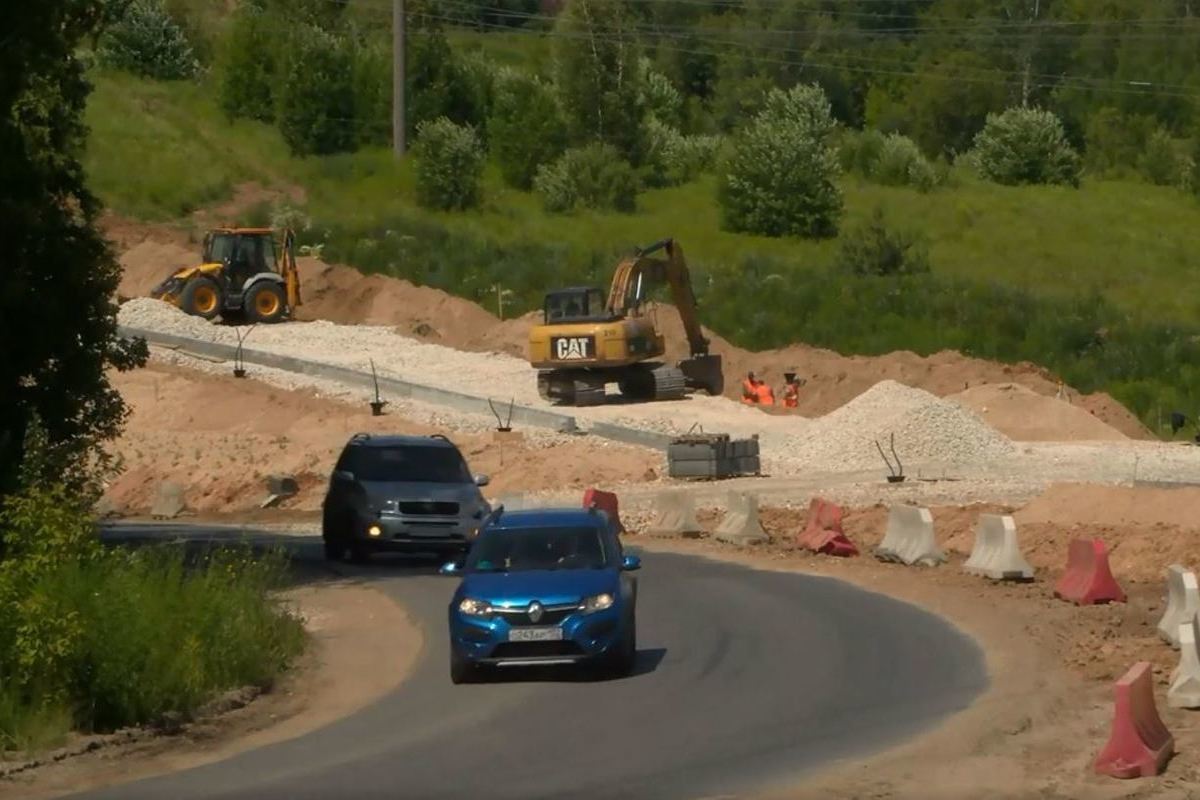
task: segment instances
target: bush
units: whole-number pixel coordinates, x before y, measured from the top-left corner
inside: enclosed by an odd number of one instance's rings
[[[857,173],[865,178],[870,176],[886,141],[886,136],[878,130],[872,128],[860,131],[849,129],[842,130],[838,144],[838,153],[839,163],[843,171]]]
[[[882,210],[877,208],[870,219],[864,224],[846,232],[841,236],[835,262],[836,269],[849,274],[881,276],[910,275],[928,272],[930,268],[926,241],[923,237],[911,231],[888,229]]]
[[[1080,172],[1080,158],[1067,141],[1061,121],[1051,112],[1038,109],[1014,107],[999,114],[989,114],[984,128],[975,138],[975,162],[983,178],[1004,185],[1039,184],[1065,184],[1078,187]]]
[[[732,155],[724,166],[718,193],[724,227],[729,230],[774,236],[789,235],[823,237],[835,235],[843,204],[841,194],[834,182],[840,171],[836,153],[830,143],[835,126],[828,101],[819,86],[797,86],[786,92],[776,89],[768,93],[764,110],[734,139]]]
[[[711,167],[722,142],[720,136],[686,135],[660,121],[655,117],[648,117],[646,123],[646,131],[644,138],[646,148],[642,171],[647,185],[659,187],[677,185],[687,182]]]
[[[223,111],[229,119],[242,118],[272,123],[275,118],[275,86],[278,63],[275,37],[277,33],[268,15],[252,3],[242,3],[233,17],[221,58],[219,102]]]
[[[485,154],[478,137],[472,127],[457,125],[445,117],[421,124],[413,151],[416,162],[416,187],[418,203],[424,207],[441,210],[464,209],[477,206],[480,201],[480,188]]]
[[[907,137],[897,133],[887,135],[868,176],[879,184],[893,186],[910,186],[921,191],[928,191],[936,185],[938,177],[933,167],[921,152],[916,143]]]
[[[535,190],[542,196],[544,207],[550,212],[565,213],[580,208],[629,212],[635,210],[638,181],[635,171],[613,146],[594,143],[586,147],[569,150],[557,161],[539,169],[534,181]]]
[[[683,97],[673,85],[668,77],[654,68],[652,63],[647,57],[641,57],[638,63],[640,78],[640,104],[646,113],[668,126],[679,126],[682,121]]]
[[[375,41],[357,43],[354,49],[354,126],[356,130],[355,143],[362,146],[390,146],[392,139],[392,65],[390,47],[386,47]]]
[[[1096,173],[1117,176],[1127,175],[1133,172],[1152,132],[1154,121],[1152,117],[1124,113],[1113,107],[1103,107],[1088,117],[1084,136],[1086,147],[1085,157],[1089,170]]]
[[[1164,186],[1181,184],[1183,177],[1183,161],[1171,136],[1165,131],[1159,128],[1148,138],[1138,165],[1143,176],[1153,184]]]
[[[538,167],[549,163],[562,154],[567,145],[566,125],[553,88],[536,77],[513,72],[504,72],[498,77],[489,125],[491,136],[491,150],[503,178],[509,185],[525,190],[531,189]]]
[[[134,0],[125,10],[121,17],[108,29],[102,38],[98,50],[99,59],[106,65],[145,77],[163,80],[187,79],[195,76],[199,69],[199,64],[182,28],[170,17],[161,0]]]
[[[355,145],[353,63],[350,51],[343,40],[317,28],[306,28],[294,37],[290,47],[279,99],[279,129],[294,155],[323,155],[351,150]]]

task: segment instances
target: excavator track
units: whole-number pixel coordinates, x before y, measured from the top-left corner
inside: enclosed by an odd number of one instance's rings
[[[651,401],[684,399],[686,392],[686,379],[684,373],[677,368],[661,364],[639,364],[627,368],[619,383],[621,393],[626,399],[634,401]]]
[[[606,399],[605,382],[603,378],[584,371],[564,370],[541,370],[538,375],[538,394],[545,400],[559,405],[574,406],[592,406],[604,404]]]

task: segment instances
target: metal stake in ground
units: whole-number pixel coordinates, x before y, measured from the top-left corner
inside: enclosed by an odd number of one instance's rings
[[[492,412],[497,420],[498,426],[496,430],[499,432],[512,432],[511,421],[515,405],[515,397],[511,399],[506,420],[502,420],[490,396],[488,402]]]
[[[379,386],[375,366],[372,358],[370,362],[374,387],[375,398],[370,404],[373,416],[381,416],[383,412],[383,407],[388,403],[380,398]]]
[[[236,378],[243,378],[247,375],[244,364],[243,347],[244,342],[256,326],[254,323],[243,333],[240,328],[234,327],[235,333],[238,339],[238,343],[235,349],[234,360],[234,368],[233,373]]]
[[[887,477],[887,481],[891,483],[896,483],[903,482],[905,478],[902,465],[894,444],[894,432],[890,434],[890,448],[893,456],[896,462],[894,469],[890,461],[877,440],[875,440],[876,447],[888,468],[890,473]]]

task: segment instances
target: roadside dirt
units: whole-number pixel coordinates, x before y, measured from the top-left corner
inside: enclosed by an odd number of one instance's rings
[[[402,608],[380,592],[347,579],[333,579],[289,590],[285,597],[306,622],[312,644],[300,663],[273,689],[243,707],[185,726],[179,734],[170,736],[147,731],[133,731],[126,741],[0,779],[0,800],[43,800],[196,767],[222,760],[248,750],[296,738],[360,710],[396,688],[413,667],[422,645],[421,633]],[[352,682],[341,679],[348,674],[357,676]],[[377,669],[379,664],[389,664],[386,670]]]
[[[331,468],[347,438],[357,431],[422,435],[448,432],[444,429],[415,422],[394,414],[374,418],[367,408],[319,396],[308,390],[287,391],[254,380],[212,375],[153,361],[146,368],[110,376],[132,411],[124,432],[113,446],[125,469],[109,486],[105,496],[117,512],[136,513],[149,509],[161,481],[173,481],[183,485],[190,510],[228,512],[255,509],[267,495],[265,481],[268,474],[293,475],[301,493],[280,503],[283,509],[318,510]],[[614,485],[655,479],[662,457],[647,450],[604,442],[527,437],[521,434],[449,432],[474,472],[488,474],[492,480],[487,490],[490,494],[571,487],[582,489],[594,484]]]

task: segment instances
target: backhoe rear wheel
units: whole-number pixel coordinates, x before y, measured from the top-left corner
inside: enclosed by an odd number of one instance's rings
[[[278,284],[272,281],[263,281],[253,285],[246,293],[244,303],[244,310],[248,319],[252,322],[271,324],[281,321],[284,315],[286,304],[286,299],[283,288]]]
[[[210,278],[202,276],[191,279],[185,286],[181,294],[180,308],[187,313],[208,320],[214,319],[220,312],[222,308],[222,295],[219,285]]]

